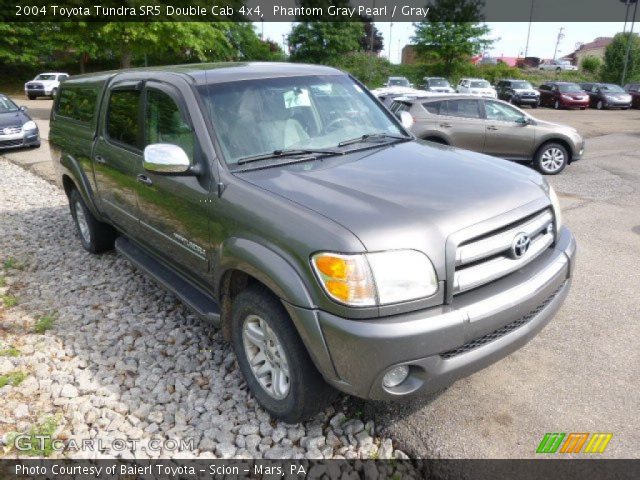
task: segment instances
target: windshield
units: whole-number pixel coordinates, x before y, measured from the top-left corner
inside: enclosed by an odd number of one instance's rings
[[[613,84],[604,84],[600,86],[601,90],[608,93],[610,92],[617,93],[623,93],[624,91],[622,88],[617,85]]]
[[[556,62],[558,63],[556,64],[563,65],[570,65],[570,62],[565,60],[560,60]]]
[[[512,82],[512,88],[515,89],[533,89],[532,85],[529,82],[525,81],[520,81],[516,82]]]
[[[0,113],[5,113],[18,111],[18,108],[16,104],[8,98],[4,96],[0,96]]]
[[[389,87],[390,86],[404,86],[408,87],[410,86],[410,82],[405,78],[390,78],[388,82]]]
[[[378,134],[405,135],[386,112],[349,77],[341,75],[322,76],[299,76],[241,81],[203,86],[199,89],[210,115],[227,163],[233,165],[246,158],[290,149],[336,149],[340,143],[364,135]]]
[[[34,79],[37,80],[55,80],[56,76],[57,75],[51,74],[40,74]]]
[[[482,80],[478,81],[471,81],[470,83],[470,87],[473,88],[490,88],[490,86],[489,82]]]
[[[429,80],[429,86],[442,87],[450,87],[450,85],[448,81],[444,79],[433,79]]]
[[[562,84],[557,86],[560,93],[581,93],[584,91],[576,84]]]

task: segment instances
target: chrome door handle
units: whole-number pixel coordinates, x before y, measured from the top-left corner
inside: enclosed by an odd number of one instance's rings
[[[447,128],[451,127],[452,125],[449,123],[442,123],[441,122],[440,127]]]
[[[152,180],[147,176],[143,174],[138,174],[137,177],[137,181],[145,185],[150,186],[153,184]]]
[[[95,162],[99,164],[103,164],[103,165],[107,163],[104,157],[98,155],[94,157]]]
[[[498,127],[491,125],[492,126],[487,126],[487,130],[498,130]]]

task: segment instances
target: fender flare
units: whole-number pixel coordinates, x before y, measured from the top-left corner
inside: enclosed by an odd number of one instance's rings
[[[295,306],[306,308],[314,308],[315,304],[300,274],[289,261],[273,250],[252,240],[237,237],[226,240],[220,250],[220,260],[216,268],[215,280],[216,294],[220,299],[222,292],[222,282],[226,274],[231,270],[239,270],[253,277],[262,283],[281,299]]]
[[[77,160],[66,153],[60,160],[60,163],[63,168],[62,177],[68,177],[79,192],[85,204],[96,218],[100,220],[104,219],[96,205],[94,191],[85,173],[80,166]],[[67,194],[69,194],[63,180],[63,186]]]

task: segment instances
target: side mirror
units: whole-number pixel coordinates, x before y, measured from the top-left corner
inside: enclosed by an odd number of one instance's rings
[[[191,163],[185,151],[179,146],[171,144],[158,143],[149,145],[144,149],[143,168],[148,171],[159,174],[186,174],[192,172]]]
[[[410,113],[406,111],[403,111],[399,113],[399,118],[403,127],[406,129],[410,129],[413,126],[414,122],[413,118]]]
[[[25,110],[26,112],[27,108],[26,106],[21,106],[20,105],[19,110],[24,112]]]
[[[519,125],[525,126],[530,124],[530,119],[527,117],[518,117],[520,118],[516,119],[515,123]]]

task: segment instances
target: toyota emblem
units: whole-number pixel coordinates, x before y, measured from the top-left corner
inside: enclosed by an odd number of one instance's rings
[[[528,250],[531,242],[529,236],[524,233],[518,233],[514,238],[511,247],[511,255],[513,259],[518,259],[524,256]]]

